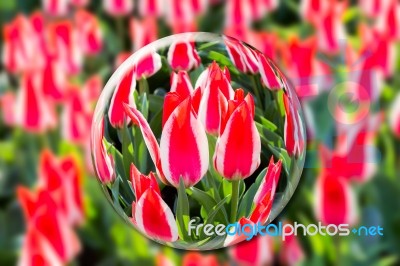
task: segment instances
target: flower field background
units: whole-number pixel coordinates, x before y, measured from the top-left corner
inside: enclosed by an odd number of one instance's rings
[[[297,265],[395,265],[400,263],[400,177],[399,173],[400,135],[400,82],[399,77],[400,4],[394,0],[325,1],[219,0],[142,0],[138,1],[116,0],[20,0],[0,2],[1,43],[0,104],[0,265]],[[275,222],[329,224],[347,223],[353,226],[380,226],[384,228],[383,236],[294,236],[281,241],[279,237],[259,237],[233,247],[206,252],[191,252],[173,249],[151,242],[129,226],[118,216],[107,201],[94,175],[89,146],[91,121],[95,104],[106,81],[125,58],[148,43],[171,34],[190,31],[201,31],[225,34],[242,40],[257,48],[276,62],[293,84],[302,103],[307,125],[307,152],[305,168],[298,187],[291,201]]]

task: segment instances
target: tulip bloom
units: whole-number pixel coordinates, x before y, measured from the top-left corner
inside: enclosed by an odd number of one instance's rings
[[[158,185],[154,175],[151,171],[148,176],[142,175],[132,163],[131,165],[130,171],[131,175],[131,180],[135,193],[136,201],[132,203],[132,220],[134,224],[138,226],[138,228],[149,236],[161,241],[172,242],[178,240],[178,228],[171,210],[161,197]]]
[[[80,72],[82,66],[83,60],[82,50],[79,45],[79,41],[77,32],[74,28],[72,22],[66,20],[64,21],[56,22],[49,27],[50,37],[51,42],[55,57],[61,66],[67,73],[72,74],[76,74]]]
[[[114,169],[114,160],[111,154],[108,154],[105,144],[103,140],[104,136],[104,120],[102,120],[100,124],[100,128],[92,130],[93,134],[92,137],[92,141],[91,145],[93,150],[93,160],[97,174],[97,175],[102,183],[109,183],[114,181],[116,176]]]
[[[130,21],[130,36],[132,40],[133,46],[133,51],[136,51],[148,44],[152,42],[157,40],[158,29],[157,26],[157,19],[154,17],[149,17],[146,17],[145,18],[140,20],[133,17]],[[143,2],[145,1],[140,1]]]
[[[99,23],[96,16],[86,11],[81,9],[76,12],[75,17],[76,24],[80,26],[77,27],[80,44],[85,54],[91,55],[96,54],[100,52],[102,48],[102,34]]]
[[[315,195],[316,195],[315,205],[317,218],[325,224],[354,224],[356,219],[355,213],[356,213],[354,194],[347,180],[343,177],[328,173],[323,170],[317,182]]]
[[[261,77],[264,84],[265,85],[271,90],[277,90],[282,88],[283,86],[280,81],[277,75],[274,71],[273,63],[268,59],[267,59],[265,55],[261,54],[259,54],[258,59],[258,66],[260,70]]]
[[[208,169],[209,153],[207,142],[207,137],[203,127],[193,111],[190,98],[181,99],[176,95],[180,102],[176,101],[173,102],[175,108],[168,106],[171,102],[165,101],[164,110],[168,110],[168,115],[162,114],[167,118],[161,134],[160,147],[148,123],[141,113],[134,108],[124,105],[126,113],[136,125],[140,127],[146,144],[161,180],[165,183],[178,187],[180,179],[182,177],[185,187],[189,187],[195,185],[206,173]],[[176,92],[171,92],[171,94],[176,94]]]
[[[136,79],[145,78],[151,77],[153,75],[161,69],[162,65],[161,58],[159,54],[155,52],[151,52],[138,57],[137,59],[134,63],[134,71]]]
[[[41,188],[49,192],[58,207],[64,214],[66,219],[70,225],[82,224],[84,218],[83,201],[81,186],[82,173],[77,164],[76,159],[70,156],[58,159],[50,151],[46,150],[42,152],[40,159],[39,172],[40,179],[39,182]]]
[[[69,224],[63,213],[59,211],[59,207],[47,190],[41,190],[34,194],[24,187],[19,187],[17,190],[17,197],[22,206],[27,221],[28,233],[24,241],[22,249],[22,253],[20,260],[20,265],[31,265],[31,260],[58,262],[65,264],[78,254],[81,248],[78,238]]]
[[[7,24],[5,24],[3,30],[4,46],[2,55],[4,65],[6,66],[7,70],[13,73],[26,69],[26,64],[31,58],[32,47],[29,44],[30,39],[28,35],[29,31],[29,23],[25,16],[19,15],[14,20]]]
[[[43,6],[43,8],[45,12],[54,16],[63,16],[67,14],[68,12],[68,10],[69,0],[42,0]]]
[[[133,2],[135,1],[127,0],[103,0],[103,6],[106,12],[111,15],[114,16],[122,16],[127,15],[131,13],[133,9]]]
[[[278,184],[280,176],[282,164],[282,161],[280,160],[275,164],[272,156],[265,176],[262,181],[253,201],[255,207],[250,216],[250,220],[255,223],[259,222],[263,224],[267,221],[271,211],[274,197],[276,188]]]
[[[17,96],[15,108],[15,120],[17,124],[21,126],[26,130],[32,132],[42,132],[55,127],[57,123],[54,104],[45,97],[42,92],[40,86],[40,76],[38,72],[29,71],[22,77],[22,87],[19,91]]]
[[[274,257],[273,245],[273,241],[272,237],[268,236],[257,236],[248,241],[244,241],[234,246],[230,247],[229,252],[230,257],[239,265],[253,265],[257,266],[266,265],[271,265],[273,261]]]
[[[294,108],[293,104],[287,95],[284,92],[283,96],[283,100],[285,109],[286,116],[285,114],[285,121],[284,136],[285,144],[287,151],[290,156],[299,156],[303,153],[304,149],[304,139],[303,141],[304,134],[302,125],[299,114]]]
[[[168,55],[168,61],[171,67],[175,70],[183,70],[188,71],[199,66],[200,62],[200,58],[195,48],[194,43],[187,41],[182,41],[178,40],[178,41],[173,43],[169,48]]]
[[[207,70],[207,77],[205,86],[200,102],[198,112],[199,118],[203,124],[208,134],[219,134],[221,121],[225,115],[227,111],[228,105],[228,100],[234,98],[234,92],[230,84],[229,70],[226,67],[223,72],[215,62]]]
[[[234,64],[241,72],[254,74],[258,73],[259,69],[258,64],[257,55],[253,49],[251,49],[238,40],[228,37],[224,37],[224,39],[227,49],[229,55]]]
[[[235,91],[235,98],[228,101],[228,107],[226,115],[222,119],[220,130],[220,135],[217,140],[214,157],[214,167],[221,175],[229,180],[235,180],[247,178],[256,170],[260,163],[261,145],[261,140],[258,131],[254,122],[254,100],[250,93],[245,98],[243,90],[239,89]],[[237,156],[239,153],[241,156]]]
[[[124,75],[114,91],[111,101],[108,113],[108,117],[112,126],[116,128],[122,128],[125,121],[127,124],[131,121],[125,114],[122,104],[125,103],[130,104],[128,105],[136,107],[133,96],[133,93],[136,87],[136,79],[134,69],[132,69]]]

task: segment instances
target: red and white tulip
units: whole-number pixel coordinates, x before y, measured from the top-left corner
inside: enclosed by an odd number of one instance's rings
[[[103,0],[103,6],[105,10],[109,15],[116,16],[124,16],[129,14],[132,12],[134,5],[134,1],[128,0]]]
[[[283,86],[277,75],[274,71],[274,66],[271,60],[264,55],[259,53],[258,58],[258,65],[263,83],[271,90],[277,90],[282,88]]]
[[[130,118],[126,115],[123,107],[123,103],[126,103],[134,107],[136,106],[133,94],[135,90],[136,86],[136,74],[133,68],[125,74],[119,82],[113,94],[109,108],[108,115],[109,120],[112,126],[118,128],[123,128],[124,123],[129,124]]]
[[[158,185],[154,175],[152,172],[147,176],[140,173],[138,169],[131,163],[131,178],[135,194],[136,200],[132,205],[132,220],[134,224],[138,226],[138,228],[149,236],[158,240],[169,242],[175,242],[178,238],[178,228],[171,210],[161,197]]]
[[[354,193],[348,181],[344,177],[332,174],[323,170],[316,184],[316,194],[315,204],[317,219],[326,224],[354,224],[356,220],[356,206]]]
[[[227,111],[228,105],[228,100],[234,98],[234,92],[230,84],[230,78],[229,71],[226,67],[223,72],[215,62],[206,70],[207,78],[205,84],[200,84],[200,89],[203,89],[198,111],[199,118],[205,128],[207,133],[219,135],[221,122]]]
[[[255,74],[259,72],[259,68],[258,63],[257,56],[256,52],[252,49],[248,47],[238,40],[228,37],[224,37],[224,39],[227,49],[229,55],[234,64],[241,72]]]
[[[220,128],[220,136],[218,137],[213,160],[215,169],[224,177],[229,180],[244,179],[254,173],[260,163],[261,145],[261,141],[260,136],[254,121],[254,99],[250,93],[245,98],[243,89],[236,90],[234,99],[228,101],[228,106],[226,115],[222,118],[222,122]],[[241,154],[240,158],[236,154]]]
[[[125,111],[135,124],[139,126],[142,132],[144,139],[161,180],[165,183],[178,187],[181,176],[186,187],[194,186],[204,176],[208,169],[208,155],[209,157],[208,145],[204,145],[207,141],[206,133],[201,123],[197,118],[192,108],[190,97],[183,99],[175,92],[170,92],[169,95],[176,95],[176,101],[164,101],[164,112],[168,111],[167,115],[162,115],[166,120],[162,131],[160,145],[160,147],[148,123],[141,113],[134,108],[124,105]],[[175,106],[167,106],[172,103]]]
[[[266,222],[269,217],[271,211],[275,193],[276,188],[278,184],[280,176],[282,164],[282,161],[280,160],[275,164],[272,156],[266,172],[265,176],[262,181],[253,201],[255,207],[251,214],[250,219],[252,222],[257,223],[259,222],[263,224]]]
[[[304,149],[304,131],[302,123],[298,111],[294,109],[294,104],[287,94],[283,93],[283,99],[285,110],[285,120],[284,137],[286,149],[290,156],[299,156],[303,153]]]
[[[167,58],[170,65],[173,69],[178,71],[181,70],[189,71],[199,66],[200,62],[200,58],[196,50],[193,42],[187,41],[182,41],[178,40],[172,44],[169,48],[168,54]]]
[[[114,160],[112,155],[108,153],[104,141],[104,120],[102,120],[98,128],[91,131],[93,132],[92,139],[92,144],[91,144],[93,151],[93,161],[95,165],[95,169],[99,178],[102,183],[109,183],[114,181],[116,176],[114,168]]]

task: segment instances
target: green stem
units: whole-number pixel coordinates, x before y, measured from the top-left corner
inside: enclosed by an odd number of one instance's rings
[[[239,184],[240,180],[233,180],[232,183],[232,188],[231,207],[231,223],[235,223],[237,214],[239,197]]]

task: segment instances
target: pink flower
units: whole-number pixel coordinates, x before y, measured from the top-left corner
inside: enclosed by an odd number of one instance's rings
[[[72,156],[67,156],[60,159],[55,157],[50,151],[46,150],[41,153],[39,169],[39,174],[40,178],[39,183],[40,188],[50,193],[52,198],[58,206],[59,210],[63,212],[70,225],[77,225],[82,223],[84,219],[83,195],[81,187],[82,175],[81,169],[78,166],[76,158]]]
[[[42,0],[43,8],[45,12],[54,16],[66,16],[69,10],[68,4],[69,6],[69,0]]]
[[[257,55],[254,50],[245,45],[240,41],[230,37],[224,37],[224,39],[227,49],[229,55],[235,66],[242,72],[247,73],[255,74],[259,72],[258,65]]]
[[[122,78],[118,84],[113,94],[109,108],[108,115],[109,120],[112,126],[118,128],[124,127],[124,121],[127,125],[130,121],[129,117],[126,116],[123,107],[123,103],[126,103],[132,106],[136,107],[133,96],[133,93],[136,87],[136,79],[134,69],[129,70]]]
[[[146,45],[156,40],[157,40],[158,29],[157,25],[157,21],[155,17],[148,16],[143,19],[139,20],[140,19],[132,18],[130,21],[130,35],[132,40],[133,46],[133,50],[136,51]],[[143,2],[145,1],[140,1]]]
[[[323,74],[319,72],[321,71],[321,67],[316,60],[317,56],[316,54],[317,50],[317,43],[315,38],[311,38],[304,40],[299,40],[296,36],[289,41],[288,47],[283,46],[283,56],[285,59],[285,63],[288,70],[288,74],[294,79],[296,91],[299,97],[303,97],[312,96],[318,95],[318,87],[314,84],[318,84],[318,80],[315,78]]]
[[[229,249],[229,254],[232,259],[239,265],[255,265],[253,266],[269,265],[273,263],[274,258],[273,243],[273,239],[269,236],[258,236],[248,241],[244,241],[234,246]]]
[[[266,222],[269,217],[272,207],[275,191],[279,181],[281,170],[282,165],[282,161],[280,160],[275,164],[272,156],[265,175],[262,181],[253,201],[254,205],[254,208],[250,216],[250,220],[254,223],[258,223],[259,222],[263,224]]]
[[[50,25],[49,27],[49,31],[53,52],[57,61],[58,61],[64,71],[65,71],[69,74],[76,74],[80,72],[82,65],[83,59],[82,50],[79,45],[79,41],[77,33],[73,26],[72,22],[66,20],[64,21],[60,21]]]
[[[39,73],[32,71],[27,71],[22,78],[21,88],[18,92],[15,107],[14,105],[15,119],[16,123],[21,126],[27,131],[32,132],[42,132],[55,127],[57,123],[54,103],[52,102],[44,96],[40,86],[41,78]]]
[[[343,177],[332,174],[330,174],[324,170],[322,171],[316,185],[315,201],[316,205],[316,214],[318,219],[325,224],[354,224],[356,219],[356,208],[354,194],[347,180]]]
[[[116,176],[114,169],[114,160],[111,154],[108,153],[104,141],[104,119],[100,123],[99,128],[93,128],[92,131],[91,145],[93,152],[93,161],[97,175],[101,182],[106,184],[114,181]]]
[[[83,144],[87,139],[90,126],[92,120],[92,116],[91,111],[88,107],[89,102],[84,99],[81,92],[79,87],[72,85],[68,85],[68,93],[65,100],[66,100],[64,108],[62,114],[61,118],[62,128],[62,134],[65,139],[71,142],[75,143],[79,143]]]
[[[282,88],[283,86],[277,75],[275,71],[275,67],[271,60],[264,55],[259,53],[258,58],[258,67],[260,71],[262,82],[271,90],[278,90]]]
[[[28,232],[24,240],[22,248],[22,252],[19,263],[21,265],[31,265],[32,261],[55,263],[54,265],[62,265],[68,263],[73,257],[77,255],[81,248],[78,238],[69,224],[63,213],[59,211],[59,207],[52,197],[49,192],[45,190],[41,190],[36,193],[32,193],[27,189],[23,187],[17,187],[17,197],[23,209],[27,223]]]
[[[162,9],[163,5],[162,6],[163,2],[160,0],[141,0],[143,1],[139,1],[138,4],[139,11],[142,17],[149,18],[159,17],[162,15],[163,11]]]
[[[199,66],[201,60],[195,49],[194,43],[187,41],[175,41],[170,47],[168,53],[168,61],[171,67],[175,70],[183,70],[188,71]]]
[[[128,0],[103,0],[103,6],[106,12],[111,15],[114,16],[124,16],[130,14],[132,11],[134,6],[133,5],[134,1]]]
[[[260,163],[261,145],[261,140],[258,131],[254,122],[254,100],[250,93],[245,98],[243,89],[236,90],[234,99],[228,101],[228,107],[226,115],[222,119],[220,130],[220,136],[218,137],[213,160],[215,169],[224,177],[230,180],[244,179],[254,173]],[[241,154],[240,158],[236,154]]]
[[[26,69],[26,64],[31,59],[32,49],[28,41],[30,32],[29,23],[26,17],[18,15],[14,20],[9,23],[4,25],[3,32],[4,43],[3,54],[3,62],[7,69],[9,71],[13,73]]]
[[[80,8],[75,14],[75,20],[78,26],[77,28],[78,32],[78,39],[80,42],[81,49],[83,49],[83,53],[91,55],[101,52],[102,46],[102,34],[99,23],[96,16]]]
[[[175,109],[170,107],[171,102],[166,100],[164,103],[164,110],[169,112],[167,115],[163,114],[166,119],[161,135],[160,147],[146,120],[141,113],[134,108],[124,105],[125,111],[135,124],[139,126],[142,132],[144,139],[161,180],[165,183],[178,187],[180,178],[182,178],[186,187],[194,186],[204,176],[208,169],[209,152],[208,145],[204,145],[207,141],[207,136],[201,123],[197,118],[192,108],[190,97],[183,99],[175,92],[170,92],[169,95],[175,95],[180,101],[173,101]]]
[[[321,148],[322,159],[324,160],[325,170],[335,175],[344,177],[344,178],[360,182],[367,182],[374,174],[377,167],[377,148],[374,144],[379,125],[383,117],[379,114],[378,115],[374,115],[352,124],[338,124],[338,141],[334,151],[331,151],[323,146]]]
[[[218,135],[220,131],[221,120],[226,114],[228,106],[228,100],[234,98],[234,92],[230,84],[230,77],[229,70],[226,68],[222,71],[217,63],[213,62],[207,69],[207,78],[205,84],[200,84],[200,89],[203,90],[199,106],[198,113],[200,121],[203,123],[207,133]]]
[[[132,203],[132,221],[139,229],[147,235],[158,240],[169,242],[177,241],[178,237],[178,229],[173,214],[171,210],[161,197],[158,185],[154,175],[151,171],[148,176],[141,174],[135,166],[131,163],[130,173],[131,171],[131,180],[135,193],[136,201]]]
[[[341,20],[343,14],[346,8],[346,3],[331,1],[329,7],[326,11],[316,15],[312,22],[316,29],[317,33],[318,45],[319,49],[327,53],[334,53],[339,51],[340,47],[340,41],[346,39],[346,35],[343,22]]]
[[[303,153],[304,149],[304,131],[300,117],[298,112],[295,108],[293,101],[285,92],[283,95],[283,99],[285,110],[285,120],[284,137],[286,149],[290,156],[299,156]]]
[[[151,52],[137,57],[138,58],[134,63],[134,71],[136,78],[137,79],[146,78],[150,77],[160,70],[162,66],[161,58],[159,54],[155,52]]]
[[[63,94],[65,93],[66,77],[65,73],[63,72],[59,63],[51,57],[49,56],[46,61],[44,67],[43,71],[41,71],[41,85],[44,95],[49,97],[56,101],[61,101],[65,95]]]

